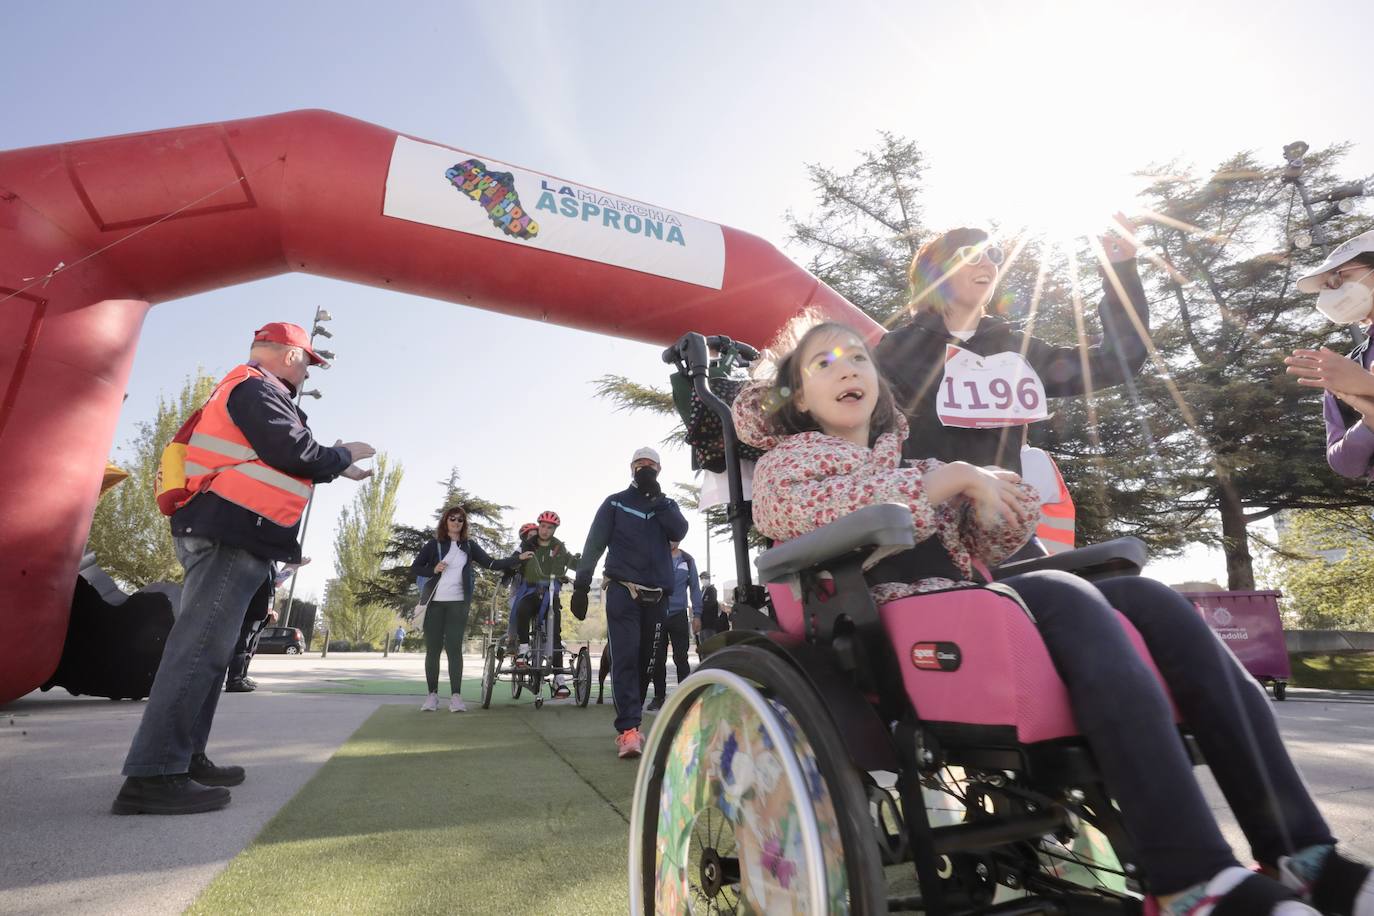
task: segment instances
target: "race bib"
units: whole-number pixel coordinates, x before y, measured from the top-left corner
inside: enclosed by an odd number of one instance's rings
[[[943,425],[952,427],[979,428],[1025,425],[1045,419],[1049,416],[1044,386],[1038,374],[1022,356],[1012,351],[984,357],[957,346],[947,345],[944,377],[936,396],[937,414]]]

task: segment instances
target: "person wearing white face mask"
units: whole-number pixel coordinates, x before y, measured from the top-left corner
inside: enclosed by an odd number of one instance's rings
[[[1324,389],[1323,410],[1327,436],[1328,465],[1337,473],[1348,478],[1374,478],[1374,376],[1370,369],[1374,354],[1370,337],[1374,326],[1374,229],[1342,243],[1316,270],[1298,279],[1297,288],[1302,293],[1317,293],[1316,308],[1331,321],[1345,325],[1359,323],[1366,329],[1366,337],[1347,357],[1324,347],[1318,350],[1298,349],[1285,359],[1288,374],[1296,376],[1299,385]]]

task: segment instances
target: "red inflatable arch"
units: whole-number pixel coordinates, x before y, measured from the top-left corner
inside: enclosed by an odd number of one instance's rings
[[[64,641],[73,586],[144,315],[154,303],[291,271],[309,272],[663,345],[691,328],[761,343],[792,314],[812,306],[876,335],[878,328],[841,297],[758,237],[647,204],[406,136],[326,111],[297,112],[0,153],[0,704],[35,689],[55,671]]]

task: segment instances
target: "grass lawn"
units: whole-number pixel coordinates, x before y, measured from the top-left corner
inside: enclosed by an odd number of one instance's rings
[[[1330,689],[1355,689],[1374,690],[1374,653],[1329,654],[1325,653],[1290,653],[1293,678],[1291,682],[1294,686]]]
[[[380,707],[208,888],[191,908],[192,913],[509,913],[514,912],[625,913],[628,822],[636,763],[615,758],[612,706],[547,705],[538,712],[523,699],[520,704],[463,714],[421,713],[408,704]]]

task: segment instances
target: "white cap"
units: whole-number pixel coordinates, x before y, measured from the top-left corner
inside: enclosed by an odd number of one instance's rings
[[[1322,278],[1328,273],[1340,267],[1360,255],[1374,252],[1374,229],[1351,238],[1335,248],[1322,264],[1313,271],[1299,278],[1296,285],[1299,292],[1308,294],[1320,292],[1323,287]]]
[[[636,450],[632,458],[631,465],[642,459],[648,459],[661,467],[661,463],[659,455],[657,451],[650,447],[645,446]]]

